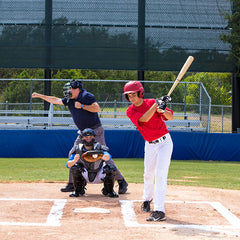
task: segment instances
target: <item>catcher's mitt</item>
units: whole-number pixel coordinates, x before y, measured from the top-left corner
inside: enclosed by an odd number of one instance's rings
[[[90,150],[88,151],[84,153],[83,152],[82,158],[87,161],[90,162],[95,162],[99,160],[103,157],[104,154],[103,151],[99,150]]]

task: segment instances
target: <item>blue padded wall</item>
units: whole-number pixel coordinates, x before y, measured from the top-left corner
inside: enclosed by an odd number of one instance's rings
[[[71,148],[77,136],[77,130],[0,130],[0,157],[19,158],[67,158],[68,152]],[[240,134],[209,133],[177,132],[170,132],[174,145],[172,159],[179,160],[215,160],[236,161],[240,161]],[[109,148],[113,158],[143,158],[144,152],[144,140],[137,130],[105,130],[105,134],[106,142]]]

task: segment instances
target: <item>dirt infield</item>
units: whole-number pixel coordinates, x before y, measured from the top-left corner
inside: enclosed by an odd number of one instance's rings
[[[170,240],[181,239],[192,239],[196,240],[201,239],[240,239],[240,210],[239,205],[240,191],[204,188],[177,186],[169,185],[167,190],[166,207],[166,212],[167,220],[164,222],[150,222],[144,221],[150,214],[141,212],[141,200],[143,188],[143,184],[129,184],[129,191],[115,200],[101,195],[101,184],[87,186],[86,196],[78,198],[72,198],[68,197],[68,193],[63,193],[58,190],[66,183],[0,183],[1,192],[0,195],[0,240],[24,240],[28,239],[45,240],[64,240],[79,239],[94,240],[98,239],[115,240],[125,240],[166,239]]]

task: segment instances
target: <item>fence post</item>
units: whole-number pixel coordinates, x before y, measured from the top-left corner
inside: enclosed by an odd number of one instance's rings
[[[51,103],[49,108],[48,117],[48,127],[52,127],[53,117],[53,104]]]
[[[186,112],[186,101],[187,89],[187,85],[185,82],[185,90],[184,103],[184,119],[186,120],[187,119]]]
[[[114,118],[116,118],[117,112],[116,114],[117,106],[117,102],[118,101],[114,100]]]
[[[223,104],[221,107],[222,122],[222,134],[223,132]]]
[[[30,112],[32,112],[32,99],[33,85],[33,81],[31,78],[30,85]],[[31,117],[31,114],[30,115]]]
[[[8,101],[6,101],[5,104],[5,108],[6,112],[5,116],[9,115],[7,114],[8,110]]]
[[[201,109],[203,108],[201,108],[202,96],[202,87],[200,83],[199,86],[199,110],[200,122],[202,119],[202,113]]]

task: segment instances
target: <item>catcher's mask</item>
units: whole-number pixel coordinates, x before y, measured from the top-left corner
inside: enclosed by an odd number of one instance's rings
[[[127,101],[129,101],[128,95],[126,94],[137,92],[139,97],[142,98],[144,97],[144,89],[142,84],[140,83],[142,82],[136,81],[131,81],[127,83],[126,83],[124,87],[124,91],[123,95],[124,95]]]
[[[81,133],[81,138],[85,137],[86,136],[93,136],[92,140],[89,142],[88,143],[85,139],[81,141],[83,142],[82,143],[87,146],[93,146],[95,142],[95,137],[96,135],[93,129],[89,128],[84,129]]]
[[[64,88],[63,95],[64,93],[64,97],[68,98],[66,99],[71,99],[72,95],[72,89],[77,89],[78,87],[81,91],[83,88],[82,83],[80,81],[76,80],[72,79],[74,80],[72,80],[64,85],[63,90]]]

